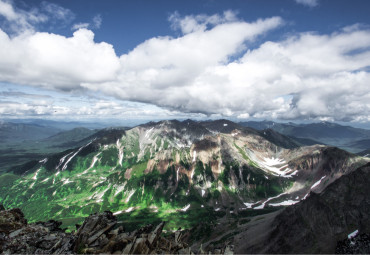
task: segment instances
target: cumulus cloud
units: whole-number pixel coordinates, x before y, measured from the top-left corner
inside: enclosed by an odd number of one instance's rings
[[[370,90],[368,85],[370,81],[370,31],[362,26],[350,26],[330,34],[303,33],[292,35],[281,41],[265,41],[256,46],[257,38],[284,24],[280,17],[261,19],[249,23],[238,19],[235,13],[229,11],[219,15],[199,15],[182,17],[176,13],[169,18],[173,28],[183,33],[177,37],[164,36],[151,38],[140,44],[128,53],[121,56],[116,55],[111,44],[94,42],[94,32],[81,28],[70,37],[47,33],[24,33],[12,38],[0,29],[0,80],[17,84],[25,84],[49,89],[82,93],[83,91],[98,92],[119,99],[147,103],[177,112],[213,114],[241,118],[318,119],[350,121],[370,121]],[[97,104],[98,109],[78,108],[83,112],[122,112],[121,107],[104,102]],[[253,50],[249,47],[253,43]]]
[[[66,37],[59,35],[48,33],[42,33],[24,34],[11,38],[7,34],[0,30],[0,66],[0,80],[20,84],[25,84],[57,89],[64,90],[72,90],[79,89],[82,83],[87,82],[99,83],[114,80],[117,72],[120,66],[119,60],[114,51],[113,46],[103,42],[99,43],[94,43],[94,35],[92,31],[84,29],[80,29],[73,33],[73,37]]]
[[[295,0],[296,3],[304,5],[310,7],[316,7],[318,4],[318,0]]]

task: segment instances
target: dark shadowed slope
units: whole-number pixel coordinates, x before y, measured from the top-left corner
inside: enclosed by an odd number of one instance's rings
[[[280,213],[268,217],[259,223],[255,221],[251,223],[248,229],[236,238],[236,253],[334,253],[338,242],[347,238],[348,234],[358,230],[360,234],[370,232],[370,219],[369,215],[370,205],[370,181],[369,177],[370,171],[370,164],[361,167],[349,174],[343,176],[331,184],[320,194],[311,193],[307,199],[300,203],[285,209]]]

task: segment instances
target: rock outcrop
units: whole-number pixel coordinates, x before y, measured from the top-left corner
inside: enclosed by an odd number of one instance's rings
[[[0,253],[9,254],[114,254],[194,254],[184,240],[183,232],[179,230],[165,238],[161,235],[166,222],[161,222],[158,226],[148,225],[132,232],[125,232],[124,227],[119,225],[115,216],[109,211],[93,214],[86,218],[82,225],[77,227],[77,231],[71,233],[67,233],[60,228],[61,222],[51,220],[47,222],[28,223],[20,209],[16,209],[6,210],[0,206]],[[230,249],[225,249],[224,252],[228,254],[232,253]]]

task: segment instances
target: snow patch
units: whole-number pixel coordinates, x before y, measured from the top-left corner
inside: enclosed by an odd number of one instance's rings
[[[126,183],[126,181],[123,185],[115,187],[116,188],[116,192],[115,192],[114,196],[116,196],[121,192],[124,190]]]
[[[311,192],[309,192],[300,200],[305,200],[309,194]]]
[[[201,205],[201,208],[204,208],[204,205]]]
[[[348,235],[348,239],[351,239],[358,235],[359,231],[357,230],[355,230],[355,231],[351,233]]]
[[[262,201],[260,201],[253,203],[249,203],[245,202],[244,205],[249,209],[251,209],[253,205],[260,203]]]
[[[275,199],[283,195],[288,194],[286,193],[282,193],[277,196],[269,198],[261,204],[261,205],[254,208],[252,209],[262,209],[264,208],[266,203],[271,200]]]
[[[117,139],[116,145],[118,150],[119,150],[118,157],[118,162],[120,166],[122,166],[123,156],[123,148],[120,142],[120,139]]]
[[[190,208],[190,204],[188,204],[188,205],[181,209],[180,210],[184,212],[185,212]]]
[[[197,161],[196,160],[196,151],[194,151],[193,154],[193,162]]]
[[[298,173],[297,169],[294,172],[290,173],[292,171],[288,166],[288,165],[284,159],[277,158],[271,157],[273,158],[264,158],[262,161],[255,158],[257,157],[253,157],[254,161],[263,168],[266,169],[274,174],[274,175],[286,178],[290,178]]]
[[[47,178],[40,182],[43,183],[49,180],[50,178],[49,177]]]
[[[213,211],[218,211],[222,208],[217,208]]]
[[[55,168],[57,169],[61,168],[60,167],[64,162],[64,161],[66,158],[67,157],[73,153],[73,151],[67,154],[61,158],[57,167]]]
[[[91,144],[93,142],[91,142],[89,143],[84,146],[80,147],[76,153],[75,153],[70,157],[68,159],[62,168],[62,172],[63,171],[67,168],[68,163],[84,148]]]
[[[65,185],[69,183],[70,183],[74,182],[69,180],[69,179],[65,179],[61,181],[63,181],[63,184],[61,185]]]
[[[312,189],[318,186],[321,182],[326,176],[326,175],[322,177],[321,178],[321,179],[312,185],[311,189]]]
[[[229,125],[226,123],[223,124],[224,128],[225,127]]]
[[[121,211],[114,212],[113,215],[118,215],[123,213],[122,209]]]
[[[128,196],[125,201],[125,203],[128,203],[130,199],[135,192],[137,190],[131,190]]]
[[[44,159],[39,161],[39,163],[46,163],[48,159],[49,158],[44,158]]]
[[[131,207],[127,209],[126,208],[125,212],[130,212],[134,210],[134,207]]]
[[[203,190],[201,190],[202,194],[201,196],[203,197],[205,193],[205,190],[201,189]]]
[[[177,183],[179,179],[179,169],[178,167],[177,172],[176,177],[177,175],[176,179],[177,177]]]
[[[271,203],[268,205],[273,206],[275,207],[276,206],[286,206],[293,205],[299,202],[300,201],[289,200],[284,201],[279,203]]]
[[[146,131],[145,138],[148,138],[150,133],[154,128],[153,126],[151,129],[150,127],[150,129]]]
[[[37,176],[39,172],[41,169],[42,168],[38,169],[35,173],[35,174],[32,178],[33,180],[37,180]]]

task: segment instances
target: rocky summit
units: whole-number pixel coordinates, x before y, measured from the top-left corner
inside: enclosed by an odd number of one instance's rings
[[[117,226],[117,218],[109,211],[93,214],[86,218],[81,226],[78,226],[77,230],[72,233],[67,233],[60,228],[61,222],[54,221],[40,222],[28,224],[21,210],[17,209],[3,210],[0,211],[0,252],[4,254],[102,254],[100,253],[120,254],[194,254],[190,247],[182,240],[187,237],[180,230],[164,237],[162,232],[165,223],[163,222],[156,226],[150,225],[141,228],[131,232],[126,232],[123,226]],[[232,250],[229,246],[221,250],[215,250],[220,254],[232,254]],[[200,250],[194,253],[204,252]]]

